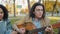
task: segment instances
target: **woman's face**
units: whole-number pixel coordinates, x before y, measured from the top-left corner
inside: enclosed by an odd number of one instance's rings
[[[32,13],[34,13],[36,18],[41,18],[43,14],[43,7],[39,5],[40,6],[36,6],[35,10],[36,11]]]
[[[4,15],[4,13],[2,9],[0,7],[0,20],[2,20]]]

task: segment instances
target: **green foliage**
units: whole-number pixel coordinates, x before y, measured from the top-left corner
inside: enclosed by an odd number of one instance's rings
[[[57,23],[58,19],[57,20],[55,19],[50,19],[51,22],[49,23],[53,24]],[[56,29],[53,29],[55,34],[58,34],[58,28],[54,28]]]

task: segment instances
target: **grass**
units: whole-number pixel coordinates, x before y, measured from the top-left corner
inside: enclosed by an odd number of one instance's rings
[[[58,20],[60,20],[60,17],[47,17],[49,18],[51,22],[49,23],[53,24],[57,23]],[[55,29],[54,30],[55,34],[58,34],[58,28],[57,28]]]
[[[53,17],[48,17],[49,19],[56,20],[60,20],[60,17],[55,17],[51,16]]]
[[[17,19],[11,19],[11,24],[13,24],[17,21],[19,20]]]
[[[21,16],[17,16],[15,17],[9,17],[11,22],[11,24],[13,24],[17,21],[25,17]]]

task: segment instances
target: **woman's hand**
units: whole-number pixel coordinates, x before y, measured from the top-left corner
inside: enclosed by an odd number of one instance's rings
[[[17,32],[16,31],[12,31],[12,34],[17,34]]]
[[[33,25],[33,27],[32,25],[33,29],[37,29],[36,26]]]
[[[52,28],[50,27],[46,27],[45,32],[51,32],[52,30]]]
[[[24,27],[23,27],[19,29],[19,33],[24,34],[26,31]]]

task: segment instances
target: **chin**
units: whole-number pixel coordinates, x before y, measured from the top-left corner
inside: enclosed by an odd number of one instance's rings
[[[41,16],[37,17],[40,18],[41,18]]]
[[[0,18],[1,21],[3,18]]]
[[[42,16],[39,16],[40,19]]]

